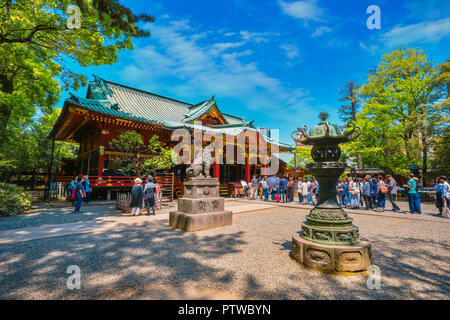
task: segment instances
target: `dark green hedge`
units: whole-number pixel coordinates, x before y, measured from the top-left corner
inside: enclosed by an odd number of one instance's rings
[[[14,216],[22,213],[30,208],[32,198],[31,195],[22,188],[16,185],[3,183],[0,183],[0,216]]]

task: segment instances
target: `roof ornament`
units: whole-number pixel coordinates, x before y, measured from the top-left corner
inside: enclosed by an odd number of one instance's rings
[[[74,101],[78,103],[79,103],[79,98],[76,96],[71,92],[69,93],[70,95],[70,100]]]

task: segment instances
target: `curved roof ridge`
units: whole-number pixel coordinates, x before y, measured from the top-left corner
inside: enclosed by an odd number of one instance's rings
[[[142,93],[168,100],[180,103],[185,105],[194,106],[193,104],[180,100],[165,96],[141,89],[132,87],[130,86],[119,83],[105,79],[102,78],[95,75],[92,75],[96,78],[97,80],[97,78],[101,80],[106,84],[110,84],[121,87],[128,90]]]

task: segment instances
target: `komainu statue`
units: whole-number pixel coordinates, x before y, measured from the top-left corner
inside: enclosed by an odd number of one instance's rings
[[[188,177],[205,177],[210,178],[210,169],[211,165],[214,161],[212,155],[211,157],[212,149],[209,145],[197,153],[194,159],[194,162],[189,165],[186,171]]]

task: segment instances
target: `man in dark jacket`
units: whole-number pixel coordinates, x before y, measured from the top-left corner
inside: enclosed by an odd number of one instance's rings
[[[280,181],[280,187],[282,195],[282,199],[283,203],[289,202],[288,201],[287,197],[288,189],[288,181],[286,177],[283,177]]]
[[[155,199],[156,187],[155,183],[153,183],[153,177],[149,176],[147,179],[147,183],[145,184],[144,191],[144,196],[145,206],[147,210],[147,215],[150,215],[150,208],[152,208],[153,215],[156,215],[155,208],[156,210],[156,203]]]
[[[140,212],[140,210],[143,204],[144,194],[144,190],[142,184],[141,186],[142,181],[140,178],[136,178],[134,182],[135,184],[132,189],[130,205],[131,211],[131,216],[138,216]]]

